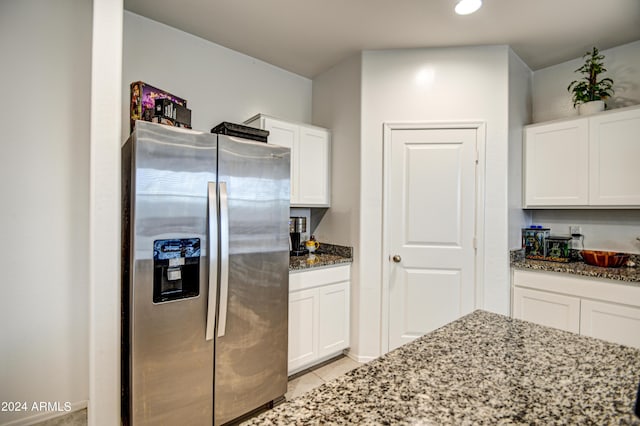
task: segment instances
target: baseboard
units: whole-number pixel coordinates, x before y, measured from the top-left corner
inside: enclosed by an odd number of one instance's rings
[[[366,363],[373,360],[377,358],[378,357],[368,356],[360,356],[356,354],[349,351],[348,351],[344,353],[344,355],[353,360],[360,363]]]
[[[345,353],[341,352],[338,352],[318,359],[311,365],[292,370],[292,371],[288,376],[289,381],[304,375],[310,372],[333,362],[343,357]]]
[[[0,426],[26,426],[31,425],[45,421],[68,415],[74,412],[84,409],[88,407],[88,401],[86,400],[81,401],[71,402],[68,411],[51,411],[41,412],[31,416],[13,420],[7,423],[4,423]],[[61,403],[61,404],[64,409],[64,403]]]

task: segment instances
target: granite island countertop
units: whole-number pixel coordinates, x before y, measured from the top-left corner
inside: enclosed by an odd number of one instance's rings
[[[290,272],[299,271],[314,268],[337,266],[344,264],[350,264],[353,260],[353,251],[352,247],[342,246],[325,243],[320,243],[320,247],[319,251],[312,255],[290,256],[289,269]]]
[[[640,420],[632,413],[640,376],[640,350],[610,343],[482,311],[476,311],[403,346],[301,396],[247,421],[250,425],[273,424],[320,425],[325,424],[588,424],[625,424],[640,425]]]
[[[511,252],[511,267],[518,269],[525,269],[541,271],[556,272],[598,278],[622,281],[630,285],[640,286],[640,256],[636,255],[631,255],[631,259],[635,262],[636,266],[632,267],[606,268],[589,265],[581,261],[577,261],[564,263],[541,260],[526,259],[520,252],[520,250],[515,250]]]

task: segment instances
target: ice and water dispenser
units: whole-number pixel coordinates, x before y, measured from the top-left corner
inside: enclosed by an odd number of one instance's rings
[[[199,270],[201,250],[199,238],[190,238],[188,239],[170,239],[154,241],[154,250],[153,261],[154,269],[153,302],[158,303],[199,296]]]

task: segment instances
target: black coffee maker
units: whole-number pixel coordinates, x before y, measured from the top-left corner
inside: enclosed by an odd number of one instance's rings
[[[290,255],[295,256],[300,256],[308,253],[308,252],[301,243],[301,233],[306,232],[306,217],[290,217],[289,221],[290,237]]]

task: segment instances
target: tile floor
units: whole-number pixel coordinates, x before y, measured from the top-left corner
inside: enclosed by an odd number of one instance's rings
[[[363,365],[345,356],[337,359],[327,364],[312,370],[303,375],[296,377],[289,381],[288,386],[288,390],[285,397],[288,401],[303,394],[356,368]]]
[[[288,382],[288,390],[284,397],[288,400],[290,400],[301,395],[358,367],[362,364],[355,361],[345,356],[332,360],[328,363],[301,375],[296,375]],[[87,426],[87,410],[83,409],[57,418],[38,423],[38,426]]]
[[[47,420],[43,422],[37,423],[37,426],[87,426],[87,409],[81,409],[83,410],[76,411],[63,416],[57,417],[53,419]]]

